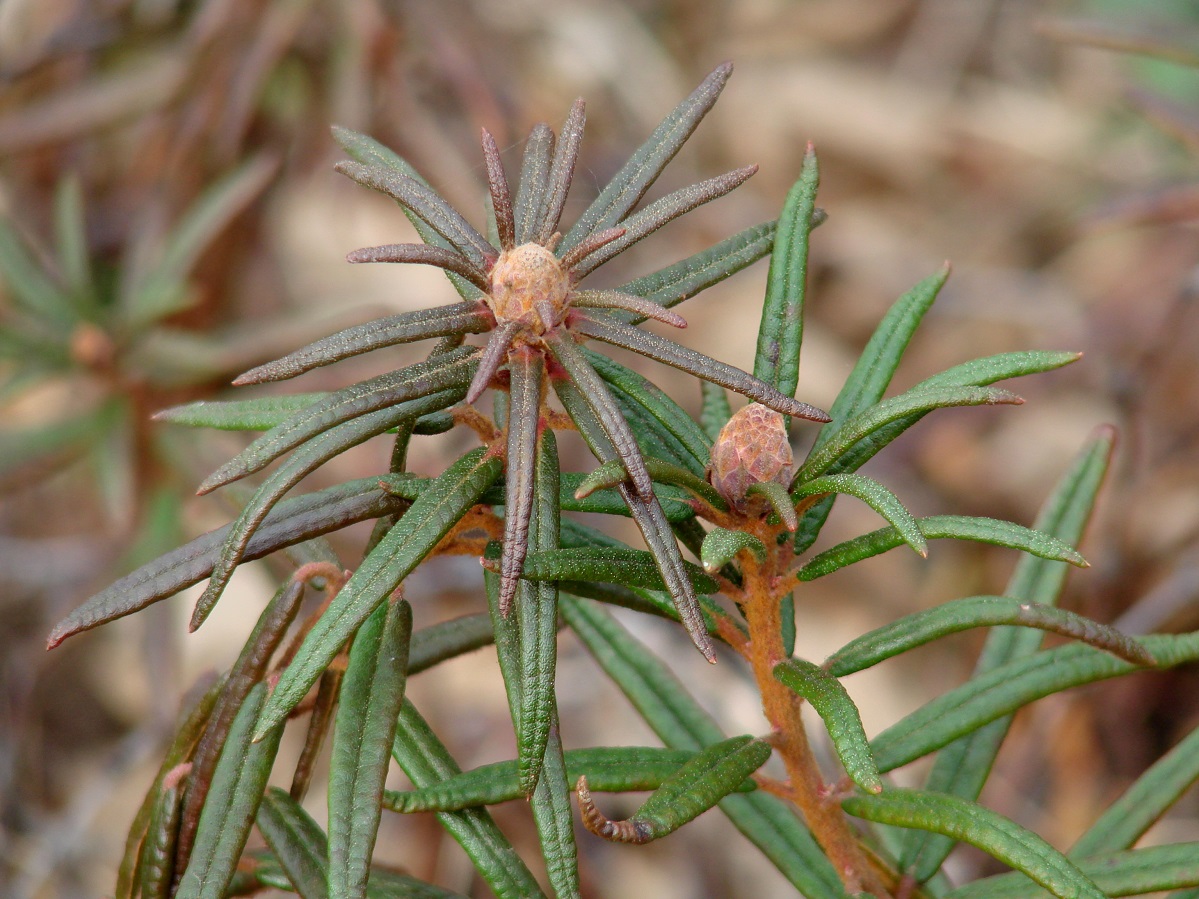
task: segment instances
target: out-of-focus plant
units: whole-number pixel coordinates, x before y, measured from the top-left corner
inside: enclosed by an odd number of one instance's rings
[[[310,897],[453,895],[371,863],[382,811],[435,813],[498,896],[543,896],[543,886],[485,809],[524,796],[539,832],[546,884],[559,897],[581,894],[571,791],[588,832],[618,842],[649,843],[717,806],[798,890],[809,897],[888,896],[1128,895],[1199,884],[1199,843],[1136,849],[1133,845],[1199,774],[1194,738],[1156,764],[1066,853],[977,802],[1015,711],[1037,699],[1083,683],[1199,659],[1199,634],[1130,637],[1054,605],[1084,527],[1110,458],[1114,434],[1100,429],[1048,500],[1034,530],[1007,521],[949,515],[914,518],[885,486],[857,471],[880,450],[937,408],[1020,403],[996,381],[1060,368],[1077,354],[1021,351],[964,362],[891,397],[886,393],[907,345],[949,274],[936,272],[898,300],[876,330],[828,415],[796,400],[810,232],[824,216],[815,206],[818,166],[811,149],[778,221],[748,229],[699,254],[607,291],[580,287],[583,276],[669,220],[736,187],[749,170],[717,177],[640,207],[643,196],[714,102],[730,70],[722,66],[669,115],[569,230],[557,230],[582,132],[583,105],[574,106],[559,136],[542,124],[530,133],[514,193],[490,135],[483,137],[493,220],[481,233],[457,214],[396,154],[364,136],[340,131],[347,175],[396,199],[426,241],[354,251],[350,261],[418,262],[444,268],[462,301],[348,329],[242,375],[239,384],[288,378],[360,353],[437,338],[426,359],[331,393],[186,405],[160,416],[175,423],[266,431],[202,485],[208,491],[278,463],[234,522],[149,563],[93,597],[52,632],[51,645],[210,579],[192,618],[200,626],[238,564],[363,520],[377,522],[355,571],[324,563],[302,566],[267,606],[233,668],[190,705],[130,832],[116,895],[226,896],[274,886]],[[818,664],[793,653],[805,583],[904,544],[924,556],[933,538],[986,541],[1025,553],[1003,595],[970,597],[912,614],[854,640]],[[406,678],[494,641],[516,738],[516,759],[465,773],[404,694]],[[842,678],[953,632],[992,627],[974,675],[869,740]],[[742,656],[761,694],[767,732],[729,737],[659,657],[633,638],[607,610],[614,604],[679,622],[706,657]],[[770,252],[771,264],[752,376],[637,328],[647,318],[682,325],[672,306]],[[564,751],[557,708],[556,647],[561,626],[572,631],[664,744]],[[487,610],[414,632],[406,578],[429,558],[454,554],[480,556]],[[349,447],[393,431],[390,472],[284,500],[304,476]],[[616,345],[694,374],[704,382],[699,421],[643,377],[581,344],[590,339]],[[406,470],[411,440],[459,427],[470,429],[481,443],[428,479]],[[887,526],[812,553],[837,494],[864,500]],[[1017,871],[952,889],[941,867],[956,841],[974,844]],[[268,783],[287,722],[308,712],[308,735],[288,793]],[[327,830],[301,808],[326,732],[332,731]],[[573,511],[632,516],[649,550],[637,549],[568,516]],[[577,430],[601,464],[588,474],[560,471],[556,433]],[[821,771],[799,710],[806,700],[821,718],[844,774]],[[607,819],[593,792],[652,790],[628,820]],[[794,464],[787,415],[824,423],[802,463]],[[887,773],[936,753],[923,789],[896,788]],[[323,605],[293,629],[306,584],[326,593]],[[394,793],[383,786],[393,759],[414,786]],[[733,413],[726,387],[756,401]],[[245,851],[255,825],[270,849]],[[1074,642],[1042,649],[1045,631]],[[490,392],[491,415],[474,403]],[[777,756],[782,775],[762,768]]]

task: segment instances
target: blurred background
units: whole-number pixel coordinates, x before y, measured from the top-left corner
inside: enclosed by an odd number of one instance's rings
[[[724,59],[737,67],[723,98],[654,189],[655,194],[755,161],[762,169],[743,189],[674,223],[601,272],[614,285],[776,215],[810,139],[819,152],[826,223],[814,234],[800,398],[827,408],[880,316],[900,293],[950,259],[955,272],[909,351],[894,390],[971,357],[1024,348],[1084,350],[1075,366],[1013,385],[1029,402],[1019,408],[948,410],[929,418],[869,466],[919,514],[950,512],[1032,521],[1045,494],[1096,425],[1120,427],[1119,455],[1083,549],[1093,568],[1070,576],[1067,606],[1135,632],[1199,627],[1199,270],[1199,11],[1188,0],[664,0],[340,0],[0,0],[0,894],[18,899],[109,895],[127,824],[150,782],[183,692],[204,672],[229,665],[272,588],[269,568],[249,565],[205,628],[188,637],[183,596],[44,652],[51,625],[115,576],[232,517],[237,490],[197,499],[193,487],[247,438],[150,423],[153,411],[191,399],[228,396],[232,375],[333,329],[453,297],[436,270],[344,264],[352,248],[414,239],[396,206],[334,174],[330,123],[369,133],[406,157],[453,203],[481,224],[485,196],[478,127],[494,132],[513,169],[530,125],[544,119],[557,128],[576,95],[588,98],[589,124],[566,218],[583,207],[664,114]],[[984,801],[1066,847],[1129,781],[1199,721],[1199,677],[1194,670],[1136,677],[1055,697],[1020,715]],[[815,660],[891,618],[958,596],[1001,591],[1014,554],[942,541],[924,562],[896,552],[806,586],[799,596],[799,652]],[[664,842],[637,849],[580,840],[588,894],[682,896],[787,895],[787,888],[721,818],[711,814]],[[493,652],[484,650],[414,679],[409,693],[467,767],[513,755],[512,738]],[[873,734],[969,674],[979,639],[965,635],[846,682]],[[654,741],[569,636],[562,645],[560,692],[567,746]],[[766,266],[762,262],[680,308],[691,322],[683,341],[726,361],[750,368]],[[672,628],[626,615],[622,620],[673,662],[733,733],[763,729],[750,679],[731,660],[711,671]],[[490,895],[429,816],[387,817],[377,857],[470,895]],[[407,587],[421,624],[485,608],[473,564],[433,564]],[[385,469],[388,449],[381,441],[349,453],[311,479],[318,487]],[[332,389],[383,369],[385,352],[312,373],[294,390]],[[822,545],[878,526],[870,511],[842,501]],[[1189,798],[1149,838],[1199,839],[1199,805]],[[526,807],[512,802],[496,815],[532,859],[536,846]],[[415,444],[412,466],[427,475],[444,463],[447,445],[427,438]],[[694,410],[695,387],[659,369],[648,373]],[[351,568],[365,535],[353,529],[334,542]],[[962,878],[990,868],[968,851],[952,860]],[[608,796],[608,814],[632,810]],[[323,816],[319,786],[308,805]]]

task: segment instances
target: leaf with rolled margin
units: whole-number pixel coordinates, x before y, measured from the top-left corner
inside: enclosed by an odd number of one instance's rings
[[[222,465],[201,484],[197,492],[203,494],[262,469],[281,456],[340,425],[360,417],[434,394],[469,385],[478,365],[477,350],[472,347],[463,347],[334,392],[320,398],[256,439],[235,457]]]
[[[686,469],[668,462],[647,456],[645,460],[646,468],[655,483],[679,487],[717,509],[727,512],[727,505],[722,496],[707,482]],[[627,470],[619,459],[614,459],[596,468],[579,482],[574,494],[576,500],[585,500],[599,490],[615,488],[628,479]]]
[[[438,821],[464,849],[481,875],[500,899],[533,899],[545,896],[536,880],[486,810],[472,809],[438,813]],[[452,757],[407,698],[401,711],[392,751],[393,757],[417,789],[429,787],[462,773]]]
[[[288,888],[296,891],[304,899],[323,899],[327,896],[328,856],[326,836],[317,824],[299,804],[285,791],[276,787],[268,787],[259,806],[256,824],[288,879]]]
[[[786,395],[794,395],[798,379],[808,264],[809,236],[813,228],[813,215],[819,179],[818,165],[814,149],[809,142],[803,161],[799,178],[789,192],[778,223],[759,328],[753,373],[755,377],[770,384]]]
[[[396,723],[404,695],[412,624],[411,606],[401,598],[377,608],[355,635],[339,696],[331,750],[328,795],[329,821],[328,854],[328,894],[348,899],[365,896],[371,860],[380,818],[380,803],[386,779]]]
[[[530,544],[530,529],[534,503],[542,396],[542,384],[545,367],[542,354],[526,347],[509,353],[511,381],[507,419],[503,549],[499,603],[500,614],[506,618],[510,613],[524,559]],[[554,478],[554,500],[558,494],[557,477]]]
[[[796,694],[809,702],[825,724],[838,757],[850,778],[862,789],[870,793],[882,792],[883,785],[864,730],[858,709],[839,680],[821,667],[802,659],[790,659],[773,666],[773,677]]]
[[[360,565],[306,637],[292,662],[280,677],[261,716],[258,733],[263,733],[282,720],[297,705],[351,636],[374,610],[432,550],[477,501],[480,495],[498,478],[502,465],[499,459],[478,448],[461,457],[438,478],[436,486],[423,494],[388,532],[381,542]]]
[[[1024,401],[1013,393],[996,388],[952,386],[914,389],[886,400],[841,423],[822,448],[810,454],[793,478],[793,487],[824,474],[858,443],[879,432],[888,425],[939,408],[1003,404],[1019,404]],[[887,435],[893,439],[898,433]]]
[[[806,481],[791,494],[794,503],[806,497],[835,493],[851,495],[867,503],[886,520],[905,543],[921,556],[927,556],[927,543],[917,522],[892,492],[875,480],[857,474],[835,474],[817,477]]]
[[[153,416],[154,420],[185,426],[235,431],[253,430],[262,431],[270,430],[304,409],[327,398],[330,394],[323,392],[259,397],[244,400],[222,401],[199,401],[162,410]]]
[[[1075,860],[1079,869],[1105,896],[1114,897],[1142,895],[1199,886],[1199,842],[1153,846],[1134,850],[1098,854]],[[1018,871],[979,879],[946,893],[946,899],[1040,899],[1047,894],[1029,882],[1028,878]],[[1171,899],[1183,899],[1192,892],[1170,893]]]
[[[585,581],[608,582],[653,590],[665,590],[664,581],[653,554],[642,550],[607,547],[581,547],[531,552],[526,558],[522,577],[537,581]],[[697,566],[684,561],[683,565],[694,589],[700,593],[710,594],[718,592],[719,586]]]
[[[600,813],[591,799],[586,777],[581,775],[576,784],[583,824],[593,833],[613,841],[643,844],[666,836],[714,806],[767,761],[773,751],[765,741],[746,735],[725,740],[703,749],[681,766],[658,787],[632,817],[624,821],[611,821]]]
[[[757,172],[758,166],[752,164],[677,190],[624,219],[619,224],[624,233],[584,256],[581,260],[570,267],[573,277],[580,279],[666,224],[699,207],[733,191]]]
[[[259,684],[251,690],[237,715],[226,739],[200,819],[190,860],[180,879],[176,896],[180,899],[223,899],[225,889],[234,873],[253,822],[274,761],[283,728],[266,729],[257,742],[252,740],[255,725],[266,696],[266,684]]]
[[[1033,628],[1071,638],[1103,650],[1133,664],[1151,666],[1154,661],[1141,643],[1110,627],[1072,612],[1041,604],[1000,596],[977,596],[946,602],[934,608],[911,614],[854,640],[829,657],[824,666],[832,673],[843,677],[941,637],[976,627],[1011,625]]]
[[[1114,444],[1114,431],[1106,427],[1098,431],[1060,481],[1043,506],[1034,524],[1038,531],[1069,545],[1079,541],[1108,467]],[[1012,721],[1007,715],[948,745],[936,757],[925,788],[976,800],[987,781],[996,756]],[[1054,605],[1063,587],[1068,567],[1047,557],[1022,557],[1004,591],[1006,595],[1029,602]],[[976,675],[1035,653],[1044,639],[1041,633],[1034,630],[1005,627],[991,630],[976,667]],[[900,853],[902,867],[923,882],[937,872],[955,844],[946,836],[912,833],[904,840]]]
[[[664,268],[620,285],[615,290],[636,295],[667,308],[675,306],[766,256],[771,250],[775,234],[775,222],[766,222],[746,229],[706,249]],[[630,324],[638,324],[646,319],[642,316],[613,312],[612,317]]]
[[[624,693],[650,727],[668,747],[695,751],[725,738],[714,720],[688,692],[675,674],[596,604],[568,597],[562,600],[561,610],[569,625],[604,671]],[[844,890],[838,874],[789,804],[760,790],[747,795],[727,796],[719,804],[720,809],[802,894],[813,899],[844,899]]]
[[[208,585],[196,604],[189,625],[193,631],[201,625],[217,602],[237,566],[241,564],[253,535],[271,509],[282,497],[310,473],[341,453],[410,419],[452,405],[461,399],[465,392],[464,385],[363,415],[324,431],[293,452],[262,484],[234,522],[211,573]]]
[[[114,895],[116,899],[132,899],[139,885],[138,878],[143,845],[168,777],[190,758],[202,734],[225,683],[225,679],[212,677],[209,684],[202,681],[191,689],[185,698],[175,723],[173,740],[165,752],[152,786],[144,798],[129,828],[122,858],[118,866]]]
[[[576,167],[579,148],[583,135],[585,120],[585,106],[581,97],[572,104],[571,110],[559,133],[543,188],[543,207],[539,210],[541,223],[532,240],[545,245],[557,230]]]
[[[742,394],[770,408],[785,414],[820,422],[827,421],[827,415],[819,409],[784,395],[771,386],[736,368],[684,347],[658,335],[621,323],[576,315],[572,320],[573,331],[629,350]]]
[[[538,123],[531,131],[525,146],[514,209],[516,241],[518,245],[531,241],[540,229],[542,222],[542,202],[546,194],[551,165],[550,158],[554,151],[556,140],[553,130],[543,123]]]
[[[735,558],[742,550],[750,550],[760,563],[765,561],[767,552],[760,539],[746,532],[718,527],[713,527],[704,539],[700,555],[704,570],[711,574],[716,573]]]
[[[888,771],[905,764],[955,740],[1040,698],[1077,686],[1130,673],[1145,667],[1119,659],[1105,651],[1081,644],[1073,644],[1042,651],[987,670],[958,687],[926,704],[876,737],[872,744],[881,770]],[[1199,658],[1199,631],[1180,635],[1148,635],[1138,639],[1155,662],[1149,669],[1164,670]]]
[[[619,792],[655,790],[684,764],[696,757],[695,751],[635,746],[616,746],[577,749],[565,751],[567,777],[572,785],[582,776],[586,776],[590,789],[595,792]],[[403,813],[434,811],[449,811],[476,806],[497,804],[522,797],[515,759],[475,768],[429,788],[406,791],[387,791],[384,804],[391,810]],[[750,792],[757,788],[752,779],[745,779],[735,788],[739,792]]]
[[[94,595],[57,625],[49,636],[47,646],[52,649],[70,636],[135,612],[201,581],[210,574],[231,529],[229,524],[205,534],[143,566]],[[364,520],[373,519],[402,511],[407,503],[380,489],[376,477],[361,479],[285,500],[272,509],[252,537],[243,556],[244,561],[257,559],[283,548]]]
[[[1067,562],[1084,568],[1087,563],[1079,553],[1067,543],[1043,532],[1006,521],[987,518],[945,515],[914,519],[925,539],[954,539],[967,540],[1020,550],[1043,559]],[[810,581],[847,566],[890,550],[905,543],[894,527],[887,527],[843,542],[815,556],[796,573],[799,581]]]
[[[336,170],[362,185],[390,196],[424,222],[446,240],[476,268],[486,271],[496,255],[496,249],[448,203],[422,180],[401,173],[389,167],[342,161],[335,166]]]
[[[203,733],[192,755],[192,767],[186,780],[178,831],[175,867],[181,871],[189,861],[196,831],[217,764],[231,726],[254,685],[265,680],[271,661],[299,610],[303,597],[303,582],[289,581],[279,589],[260,615],[241,652],[231,668]]]
[[[564,252],[578,244],[589,235],[619,224],[636,205],[715,103],[732,71],[732,64],[726,63],[717,68],[681,103],[667,115],[650,136],[612,178],[563,238],[559,249]]]
[[[245,372],[234,380],[235,386],[290,379],[311,370],[371,351],[410,342],[451,335],[478,333],[490,330],[495,322],[489,311],[477,301],[465,301],[459,303],[402,313],[349,328],[314,342],[278,359]]]
[[[849,814],[879,823],[934,832],[967,842],[1026,875],[1061,899],[1107,899],[1104,893],[1072,863],[1040,837],[992,811],[953,796],[908,789],[892,788],[877,796],[853,796],[842,801],[842,806]]]
[[[411,675],[429,669],[444,661],[493,643],[494,637],[490,616],[484,613],[478,613],[458,617],[429,626],[414,633],[409,651],[407,671]]]

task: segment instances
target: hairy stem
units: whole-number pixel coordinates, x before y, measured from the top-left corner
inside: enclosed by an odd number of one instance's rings
[[[847,819],[837,804],[833,791],[827,787],[813,755],[801,717],[801,700],[772,676],[774,667],[787,658],[784,647],[779,609],[781,597],[772,559],[761,565],[748,553],[742,555],[744,580],[743,609],[749,629],[748,656],[762,699],[764,712],[774,731],[773,744],[784,762],[790,785],[790,798],[797,804],[808,827],[841,876],[848,893],[868,892],[878,896],[889,895],[871,865]],[[766,546],[775,546],[775,529],[755,521],[753,530]]]

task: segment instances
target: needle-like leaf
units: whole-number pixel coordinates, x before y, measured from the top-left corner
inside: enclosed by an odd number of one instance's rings
[[[347,262],[356,264],[363,263],[399,263],[431,265],[462,276],[483,290],[488,290],[489,281],[484,271],[471,263],[459,253],[429,244],[409,244],[405,243],[363,248],[352,251],[346,257]]]
[[[635,295],[613,290],[583,290],[572,293],[571,306],[578,308],[592,308],[622,310],[642,319],[653,319],[680,328],[686,327],[687,323],[683,317],[654,302]]]
[[[667,115],[645,142],[613,177],[563,239],[562,247],[568,249],[581,242],[587,235],[618,224],[637,203],[693,132],[702,119],[715,103],[733,70],[730,62],[718,67],[681,103]]]
[[[476,347],[461,347],[422,362],[372,378],[322,397],[255,440],[242,452],[221,466],[200,485],[196,493],[203,494],[262,469],[281,456],[340,425],[359,417],[439,392],[467,386],[473,377],[478,363]]]
[[[529,531],[534,499],[534,487],[544,368],[543,355],[523,346],[509,354],[511,381],[507,428],[504,535],[499,604],[500,613],[506,618],[510,613],[525,556],[529,546]],[[557,499],[558,487],[555,483],[553,498]]]
[[[533,238],[537,243],[546,244],[558,228],[577,162],[579,147],[583,134],[585,122],[585,103],[580,97],[572,105],[570,112],[560,131],[546,181],[544,206],[541,212],[540,228]]]
[[[315,342],[274,361],[252,369],[237,377],[233,383],[238,386],[292,378],[313,369],[373,350],[429,338],[489,331],[495,322],[487,307],[476,301],[466,301],[455,304],[403,313],[350,328]]]
[[[253,534],[279,499],[311,472],[339,454],[398,425],[403,421],[437,409],[448,407],[461,399],[465,392],[465,385],[364,415],[325,431],[294,452],[261,486],[234,523],[210,576],[209,584],[196,604],[190,624],[192,631],[201,625],[218,600],[234,571],[243,559]]]
[[[483,128],[481,134],[487,177],[497,234],[501,249],[508,250],[515,246],[515,230],[514,213],[509,185],[500,153],[493,136],[487,129]],[[486,291],[489,286],[486,282],[479,285]]]
[[[758,166],[752,165],[679,189],[618,223],[626,230],[623,235],[586,256],[571,268],[576,280],[581,278],[671,221],[734,190],[756,173]]]
[[[578,316],[572,327],[576,332],[632,351],[681,370],[700,378],[738,392],[779,412],[817,422],[829,421],[828,415],[819,409],[786,396],[771,386],[740,370],[659,336],[622,323]]]
[[[455,210],[423,182],[388,168],[346,161],[335,165],[336,170],[363,185],[386,194],[411,211],[444,238],[474,266],[480,270],[487,270],[498,254],[496,249]]]
[[[882,792],[883,784],[863,727],[859,711],[843,686],[837,678],[817,665],[802,659],[789,659],[773,667],[773,676],[786,687],[810,703],[825,724],[830,738],[846,772],[861,789],[874,794]]]
[[[93,596],[56,626],[48,638],[47,646],[52,649],[71,636],[140,610],[208,577],[232,529],[231,524],[207,533],[146,564]],[[375,519],[402,511],[407,503],[379,489],[379,478],[365,478],[283,501],[267,515],[247,546],[242,559],[249,561],[363,520]]]
[[[1108,899],[1073,863],[1040,837],[992,811],[953,796],[906,789],[892,788],[877,796],[856,796],[843,800],[842,805],[849,814],[880,823],[935,832],[969,843],[1022,872],[1061,899]]]
[[[533,241],[541,227],[542,201],[546,193],[550,167],[550,157],[554,150],[555,138],[553,131],[543,123],[539,123],[531,131],[525,148],[514,210],[515,226],[515,241],[518,245]]]
[[[308,634],[292,662],[280,677],[260,718],[258,732],[264,733],[281,721],[297,705],[351,636],[374,610],[435,547],[456,522],[477,502],[478,498],[498,477],[502,466],[500,460],[479,447],[460,458],[437,479],[437,486],[423,494],[400,519],[361,564]]]
[[[1013,625],[1034,628],[1072,638],[1110,653],[1135,665],[1152,666],[1155,661],[1142,644],[1110,627],[1072,612],[1047,605],[999,596],[978,596],[953,601],[903,617],[892,623],[853,640],[826,660],[825,667],[836,676],[845,676],[947,635],[982,626]]]

